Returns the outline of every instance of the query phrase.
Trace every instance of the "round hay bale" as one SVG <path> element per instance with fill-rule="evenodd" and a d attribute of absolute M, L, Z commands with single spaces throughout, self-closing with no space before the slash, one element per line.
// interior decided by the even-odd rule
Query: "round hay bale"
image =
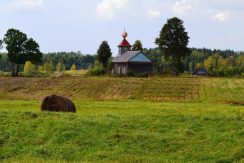
<path fill-rule="evenodd" d="M 61 112 L 74 112 L 74 113 L 76 112 L 76 108 L 73 102 L 67 98 L 62 96 L 55 95 L 52 95 L 45 97 L 41 106 L 41 110 L 44 111 Z"/>

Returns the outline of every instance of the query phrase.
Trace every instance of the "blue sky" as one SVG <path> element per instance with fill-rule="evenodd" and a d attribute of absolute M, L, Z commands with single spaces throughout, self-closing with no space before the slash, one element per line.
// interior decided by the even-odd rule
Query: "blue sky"
<path fill-rule="evenodd" d="M 128 40 L 132 45 L 136 39 L 140 39 L 144 47 L 148 48 L 155 47 L 154 41 L 162 27 L 166 23 L 167 19 L 176 16 L 182 19 L 191 39 L 188 47 L 228 49 L 232 49 L 237 51 L 244 50 L 244 0 L 88 0 L 0 0 L 0 37 L 2 39 L 8 28 L 16 28 L 26 33 L 29 37 L 33 37 L 40 45 L 41 51 L 45 52 L 68 51 L 80 51 L 86 54 L 95 54 L 102 40 L 108 41 L 114 56 L 117 54 L 117 46 L 122 39 L 121 34 L 125 27 L 129 35 Z"/>

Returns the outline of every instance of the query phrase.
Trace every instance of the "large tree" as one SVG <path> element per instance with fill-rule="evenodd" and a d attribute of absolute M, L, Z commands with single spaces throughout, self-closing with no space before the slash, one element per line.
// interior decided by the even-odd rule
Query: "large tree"
<path fill-rule="evenodd" d="M 103 41 L 100 46 L 97 52 L 97 58 L 99 62 L 99 64 L 100 62 L 105 69 L 108 67 L 109 59 L 110 59 L 112 55 L 111 50 L 109 46 L 107 41 Z"/>
<path fill-rule="evenodd" d="M 142 44 L 140 40 L 136 40 L 134 44 L 133 45 L 132 50 L 141 51 L 143 50 L 143 48 Z"/>
<path fill-rule="evenodd" d="M 30 61 L 33 63 L 37 63 L 41 61 L 42 57 L 42 53 L 40 52 L 38 43 L 35 42 L 32 38 L 28 39 L 26 34 L 18 30 L 14 29 L 9 29 L 5 35 L 3 41 L 6 45 L 6 48 L 8 52 L 8 54 L 7 54 L 12 67 L 12 76 L 18 76 L 19 69 L 20 65 L 26 64 L 25 63 L 26 61 Z"/>
<path fill-rule="evenodd" d="M 2 40 L 0 40 L 0 50 L 2 47 Z"/>
<path fill-rule="evenodd" d="M 182 71 L 183 69 L 182 59 L 190 53 L 190 50 L 187 48 L 189 41 L 188 33 L 185 30 L 183 23 L 183 21 L 176 17 L 167 20 L 167 22 L 163 27 L 158 38 L 156 39 L 156 43 L 161 51 L 162 51 L 164 56 L 166 60 L 171 60 L 172 69 L 172 73 L 174 73 L 177 71 Z"/>
<path fill-rule="evenodd" d="M 0 40 L 0 51 L 2 48 L 2 40 Z M 0 54 L 0 58 L 1 60 L 1 56 Z"/>

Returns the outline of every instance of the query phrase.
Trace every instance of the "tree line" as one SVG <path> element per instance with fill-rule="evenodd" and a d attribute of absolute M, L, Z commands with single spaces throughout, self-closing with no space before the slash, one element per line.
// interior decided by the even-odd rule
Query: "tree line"
<path fill-rule="evenodd" d="M 61 71 L 61 69 L 64 70 L 71 70 L 73 65 L 75 65 L 76 69 L 88 69 L 94 65 L 96 56 L 94 55 L 87 54 L 87 55 L 82 54 L 79 52 L 58 52 L 54 53 L 43 53 L 42 60 L 37 64 L 35 65 L 44 71 L 46 70 L 47 65 L 51 66 L 52 71 L 56 71 L 57 69 Z M 1 58 L 0 61 L 0 71 L 7 72 L 11 72 L 11 66 L 7 53 L 0 53 Z M 19 68 L 20 72 L 23 72 L 24 70 L 24 66 L 25 64 L 22 65 L 21 64 Z"/>
<path fill-rule="evenodd" d="M 154 73 L 169 73 L 176 74 L 185 72 L 188 73 L 192 73 L 199 68 L 205 68 L 212 76 L 225 76 L 244 75 L 244 52 L 237 52 L 230 50 L 213 50 L 204 48 L 200 49 L 194 48 L 188 48 L 188 45 L 190 38 L 184 27 L 183 21 L 176 17 L 174 17 L 167 20 L 167 23 L 163 25 L 158 37 L 155 40 L 156 47 L 149 49 L 143 48 L 142 42 L 137 39 L 133 45 L 132 50 L 139 50 L 144 52 L 153 61 Z M 32 38 L 28 38 L 26 34 L 16 29 L 9 29 L 2 40 L 0 40 L 0 50 L 4 44 L 8 52 L 5 54 L 1 54 L 0 65 L 0 71 L 11 72 L 12 76 L 18 76 L 19 71 L 23 72 L 24 68 L 29 71 L 33 69 L 38 72 L 47 72 L 50 74 L 54 71 L 60 72 L 65 70 L 86 69 L 90 69 L 91 72 L 95 74 L 100 74 L 109 73 L 113 65 L 111 61 L 112 57 L 112 53 L 109 45 L 107 41 L 103 41 L 100 45 L 95 55 L 84 55 L 80 52 L 61 52 L 44 54 L 40 52 L 38 43 Z"/>
<path fill-rule="evenodd" d="M 213 49 L 215 50 L 204 48 L 189 48 L 190 52 L 190 54 L 183 59 L 182 57 L 181 62 L 181 66 L 180 71 L 192 74 L 194 71 L 200 68 L 203 68 L 208 71 L 210 75 L 215 76 L 237 76 L 244 75 L 244 52 L 236 52 L 232 50 L 219 50 Z M 143 49 L 143 52 L 148 55 L 149 58 L 153 61 L 155 72 L 160 73 L 170 73 L 171 71 L 171 62 L 170 62 L 164 58 L 164 56 L 158 48 L 153 48 L 151 49 Z"/>

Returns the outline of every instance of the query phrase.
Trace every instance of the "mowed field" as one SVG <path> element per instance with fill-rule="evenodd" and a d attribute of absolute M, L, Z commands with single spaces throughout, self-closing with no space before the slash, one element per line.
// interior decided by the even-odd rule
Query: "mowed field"
<path fill-rule="evenodd" d="M 102 162 L 244 162 L 244 79 L 217 78 L 121 78 L 101 77 L 97 78 L 87 77 L 58 77 L 54 78 L 0 78 L 0 162 Z M 77 114 L 40 112 L 41 100 L 47 95 L 53 93 L 66 96 L 74 100 L 77 108 Z"/>

